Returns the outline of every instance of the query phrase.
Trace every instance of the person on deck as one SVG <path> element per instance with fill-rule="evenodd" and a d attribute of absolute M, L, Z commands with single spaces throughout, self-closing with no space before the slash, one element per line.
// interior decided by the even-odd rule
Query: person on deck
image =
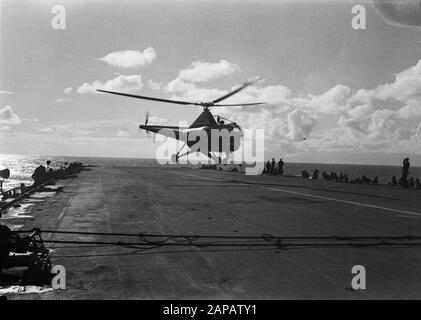
<path fill-rule="evenodd" d="M 396 186 L 398 183 L 398 182 L 395 176 L 392 177 L 392 183 L 391 181 L 392 186 Z"/>
<path fill-rule="evenodd" d="M 269 175 L 270 173 L 271 165 L 269 161 L 267 161 L 266 166 L 266 174 Z"/>
<path fill-rule="evenodd" d="M 408 182 L 408 186 L 411 187 L 415 187 L 415 181 L 413 177 L 411 177 Z"/>
<path fill-rule="evenodd" d="M 371 183 L 373 185 L 378 185 L 378 178 L 377 175 Z"/>
<path fill-rule="evenodd" d="M 276 170 L 275 169 L 276 164 L 274 158 L 272 158 L 271 167 L 271 174 L 274 175 L 276 174 Z"/>
<path fill-rule="evenodd" d="M 408 177 L 410 165 L 409 158 L 405 158 L 403 161 L 402 173 L 401 180 L 401 184 L 404 189 L 408 188 Z"/>
<path fill-rule="evenodd" d="M 31 177 L 32 177 L 34 181 L 34 185 L 37 186 L 47 181 L 47 172 L 45 166 L 41 165 L 37 167 Z"/>
<path fill-rule="evenodd" d="M 278 162 L 278 174 L 282 176 L 283 175 L 283 171 L 284 163 L 281 157 L 280 160 Z"/>

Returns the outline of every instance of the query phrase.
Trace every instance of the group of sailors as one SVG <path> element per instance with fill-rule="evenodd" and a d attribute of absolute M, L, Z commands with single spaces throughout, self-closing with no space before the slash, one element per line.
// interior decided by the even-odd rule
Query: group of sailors
<path fill-rule="evenodd" d="M 421 189 L 421 182 L 419 178 L 411 177 L 408 179 L 410 165 L 409 158 L 406 158 L 403 160 L 402 173 L 401 179 L 397 180 L 396 176 L 393 176 L 391 182 L 388 183 L 388 185 L 396 186 L 400 185 L 401 187 L 406 189 L 409 188 Z M 345 174 L 340 173 L 338 176 L 334 171 L 329 174 L 323 171 L 322 175 L 323 179 L 328 180 L 332 180 L 338 182 L 359 184 L 363 184 L 378 185 L 379 183 L 377 175 L 374 179 L 367 178 L 364 174 L 361 178 L 357 178 L 350 181 L 349 177 Z M 313 170 L 311 177 L 305 169 L 302 173 L 303 178 L 318 179 L 318 170 Z"/>
<path fill-rule="evenodd" d="M 34 172 L 31 177 L 34 181 L 33 186 L 38 186 L 49 181 L 53 179 L 61 179 L 70 177 L 82 171 L 84 167 L 82 163 L 78 162 L 73 162 L 69 163 L 64 161 L 64 165 L 60 166 L 57 170 L 51 167 L 51 161 L 47 159 L 46 163 L 46 167 L 42 164 L 36 168 Z"/>
<path fill-rule="evenodd" d="M 377 175 L 372 179 L 366 176 L 367 175 L 362 175 L 360 178 L 350 179 L 348 175 L 341 172 L 338 174 L 333 171 L 329 173 L 324 170 L 321 174 L 322 179 L 342 183 L 363 184 L 374 185 L 379 185 L 379 179 Z M 410 165 L 409 158 L 405 158 L 403 161 L 402 172 L 402 176 L 398 179 L 393 175 L 391 182 L 388 183 L 388 185 L 396 186 L 400 186 L 403 188 L 410 188 L 421 189 L 421 182 L 419 178 L 411 177 L 408 179 Z M 263 174 L 270 175 L 283 175 L 284 171 L 283 169 L 284 165 L 282 158 L 279 160 L 277 166 L 274 158 L 272 158 L 272 161 L 267 161 L 264 169 Z M 316 169 L 310 172 L 304 169 L 301 173 L 301 177 L 307 179 L 312 179 L 316 180 L 319 178 L 320 170 Z"/>
<path fill-rule="evenodd" d="M 334 181 L 340 183 L 366 184 L 377 185 L 378 183 L 378 179 L 377 175 L 374 179 L 367 178 L 364 174 L 361 178 L 351 179 L 349 178 L 347 174 L 342 174 L 344 173 L 340 172 L 339 175 L 335 172 L 328 173 L 324 170 L 321 175 L 324 180 Z M 319 174 L 319 170 L 315 169 L 315 171 L 314 169 L 310 175 L 307 171 L 308 170 L 303 170 L 302 172 L 302 176 L 303 178 L 314 179 L 318 179 Z"/>
<path fill-rule="evenodd" d="M 284 172 L 283 168 L 284 166 L 284 162 L 281 157 L 280 160 L 276 163 L 274 158 L 272 158 L 272 162 L 268 161 L 267 162 L 264 168 L 263 174 L 270 175 L 280 175 L 282 176 Z"/>
<path fill-rule="evenodd" d="M 408 180 L 408 178 L 410 165 L 409 158 L 405 158 L 402 163 L 402 174 L 398 181 L 395 176 L 392 177 L 392 181 L 389 184 L 394 186 L 399 185 L 404 189 L 411 188 L 421 189 L 421 183 L 419 178 L 410 177 Z"/>
<path fill-rule="evenodd" d="M 405 181 L 407 182 L 405 183 L 401 176 L 398 181 L 397 178 L 394 176 L 393 175 L 391 182 L 388 183 L 388 185 L 396 186 L 399 185 L 403 188 L 412 188 L 421 189 L 421 183 L 419 178 L 416 178 L 412 177 Z"/>

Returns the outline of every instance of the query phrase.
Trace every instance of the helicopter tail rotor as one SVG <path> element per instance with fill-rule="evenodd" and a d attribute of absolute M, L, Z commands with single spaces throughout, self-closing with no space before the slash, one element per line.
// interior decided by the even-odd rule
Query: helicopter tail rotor
<path fill-rule="evenodd" d="M 147 125 L 149 120 L 150 114 L 150 113 L 147 109 L 145 116 L 145 125 Z"/>
<path fill-rule="evenodd" d="M 145 123 L 144 125 L 146 126 L 148 124 L 150 115 L 150 113 L 148 109 L 145 114 Z M 150 137 L 150 133 L 147 129 L 146 131 L 145 129 L 147 137 L 149 138 Z"/>

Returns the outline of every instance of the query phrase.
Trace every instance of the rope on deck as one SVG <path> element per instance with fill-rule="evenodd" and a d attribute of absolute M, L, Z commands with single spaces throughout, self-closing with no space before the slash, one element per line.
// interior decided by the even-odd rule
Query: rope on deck
<path fill-rule="evenodd" d="M 201 235 L 181 234 L 163 234 L 141 233 L 117 233 L 93 232 L 46 230 L 34 229 L 30 230 L 13 231 L 17 233 L 28 233 L 36 230 L 42 233 L 77 235 L 114 236 L 121 237 L 135 237 L 141 240 L 136 242 L 130 241 L 92 241 L 70 240 L 43 240 L 44 243 L 59 244 L 76 244 L 82 247 L 87 245 L 110 246 L 118 246 L 130 248 L 149 248 L 151 249 L 159 247 L 197 247 L 201 248 L 216 247 L 274 247 L 280 249 L 287 249 L 291 247 L 311 248 L 322 247 L 352 247 L 356 248 L 363 247 L 416 247 L 421 246 L 421 243 L 414 240 L 421 240 L 421 236 L 403 235 L 405 236 L 294 236 L 276 236 L 268 234 L 262 234 L 258 236 Z"/>
<path fill-rule="evenodd" d="M 36 230 L 42 233 L 59 234 L 89 235 L 114 236 L 143 237 L 160 237 L 183 238 L 190 238 L 197 239 L 201 238 L 220 239 L 263 239 L 268 240 L 275 239 L 294 240 L 317 239 L 353 240 L 358 239 L 384 239 L 399 240 L 403 239 L 414 240 L 420 240 L 421 236 L 406 235 L 400 236 L 334 236 L 336 235 L 328 236 L 276 236 L 268 234 L 262 234 L 258 236 L 241 236 L 219 235 L 176 234 L 164 234 L 142 233 L 123 233 L 101 232 L 68 231 L 56 230 L 46 230 L 35 228 L 36 229 L 24 230 L 17 230 L 11 232 L 20 233 L 31 233 Z"/>

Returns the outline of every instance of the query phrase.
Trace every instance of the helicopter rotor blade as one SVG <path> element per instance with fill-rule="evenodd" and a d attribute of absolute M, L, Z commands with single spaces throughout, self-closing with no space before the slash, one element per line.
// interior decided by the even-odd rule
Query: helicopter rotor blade
<path fill-rule="evenodd" d="M 242 85 L 238 88 L 232 91 L 217 99 L 212 101 L 213 105 L 214 104 L 226 99 L 231 96 L 239 92 L 249 86 L 260 80 L 260 78 L 258 77 L 251 80 L 247 81 Z"/>
<path fill-rule="evenodd" d="M 202 104 L 198 103 L 183 101 L 174 100 L 168 99 L 157 98 L 153 97 L 143 96 L 119 92 L 96 89 L 96 91 L 106 93 L 124 96 L 134 98 L 146 100 L 156 101 L 161 102 L 178 104 L 185 105 L 193 105 L 202 106 Z"/>
<path fill-rule="evenodd" d="M 259 102 L 257 103 L 247 103 L 231 104 L 215 104 L 211 106 L 214 107 L 218 107 L 235 106 L 247 106 L 260 105 L 267 104 L 263 102 Z"/>

